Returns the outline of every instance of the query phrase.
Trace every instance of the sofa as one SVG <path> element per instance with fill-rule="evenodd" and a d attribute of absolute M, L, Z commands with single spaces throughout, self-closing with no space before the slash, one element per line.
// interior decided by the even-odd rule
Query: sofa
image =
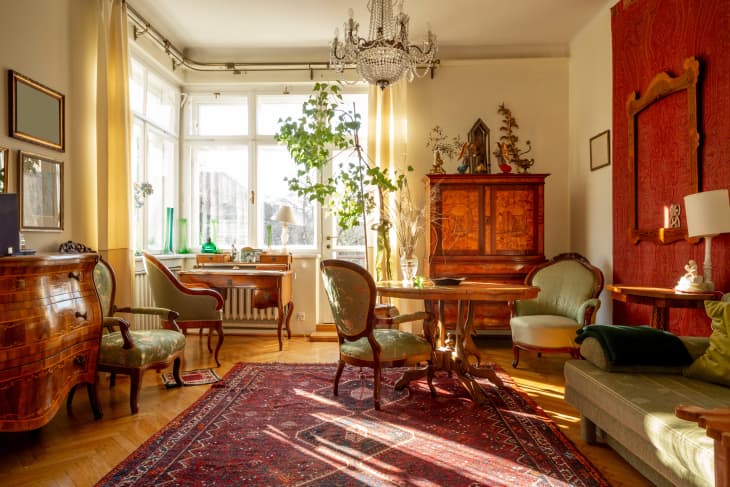
<path fill-rule="evenodd" d="M 611 351 L 596 337 L 587 337 L 582 341 L 580 352 L 584 360 L 569 360 L 565 366 L 565 400 L 579 411 L 581 416 L 581 434 L 586 443 L 606 443 L 652 482 L 661 486 L 715 486 L 714 441 L 697 423 L 680 419 L 675 414 L 675 407 L 682 404 L 711 409 L 728 407 L 730 403 L 730 386 L 687 376 L 688 364 L 625 363 L 618 364 L 610 359 Z M 677 337 L 688 353 L 688 362 L 693 365 L 707 354 L 711 338 Z M 643 345 L 644 351 L 654 348 L 655 356 L 663 356 L 660 347 Z"/>

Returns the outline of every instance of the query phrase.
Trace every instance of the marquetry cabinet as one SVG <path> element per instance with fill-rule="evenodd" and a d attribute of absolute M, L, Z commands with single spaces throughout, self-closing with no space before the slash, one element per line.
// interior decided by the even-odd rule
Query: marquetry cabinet
<path fill-rule="evenodd" d="M 98 258 L 97 254 L 76 254 L 70 255 L 0 257 L 0 432 L 31 430 L 41 427 L 50 421 L 64 402 L 71 388 L 79 384 L 87 384 L 95 418 L 101 416 L 95 389 L 95 371 L 98 358 L 102 326 L 102 311 L 93 279 L 93 271 Z"/>
<path fill-rule="evenodd" d="M 427 261 L 425 266 L 428 277 L 465 277 L 473 281 L 521 283 L 531 268 L 544 261 L 544 184 L 548 174 L 428 174 L 426 178 L 427 210 L 430 217 L 430 231 L 427 235 Z M 475 314 L 475 330 L 509 330 L 509 308 L 507 304 L 479 302 Z M 455 319 L 455 303 L 446 303 L 447 321 Z"/>

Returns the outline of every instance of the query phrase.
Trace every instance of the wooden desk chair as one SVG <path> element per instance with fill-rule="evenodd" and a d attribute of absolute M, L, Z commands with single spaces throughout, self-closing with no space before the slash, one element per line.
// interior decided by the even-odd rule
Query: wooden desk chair
<path fill-rule="evenodd" d="M 179 327 L 185 332 L 190 328 L 208 329 L 217 333 L 218 339 L 214 353 L 211 346 L 210 335 L 208 341 L 208 351 L 213 353 L 216 364 L 220 367 L 219 354 L 224 338 L 222 326 L 222 310 L 224 303 L 223 298 L 219 292 L 210 288 L 197 288 L 187 287 L 161 262 L 155 257 L 143 251 L 143 257 L 153 298 L 157 306 L 175 310 L 179 315 L 176 321 Z"/>
<path fill-rule="evenodd" d="M 432 395 L 436 394 L 433 386 L 432 347 L 428 340 L 414 334 L 390 328 L 375 328 L 379 321 L 375 314 L 376 287 L 371 275 L 361 266 L 346 261 L 334 260 L 323 260 L 320 265 L 326 291 L 337 329 L 339 345 L 339 361 L 334 383 L 334 396 L 338 394 L 339 381 L 346 363 L 355 366 L 372 368 L 374 372 L 374 408 L 380 410 L 380 398 L 381 368 L 386 367 L 396 367 L 411 366 L 427 362 L 427 379 Z M 422 320 L 430 315 L 424 312 L 396 317 L 383 317 L 384 325 L 390 325 L 408 321 Z"/>

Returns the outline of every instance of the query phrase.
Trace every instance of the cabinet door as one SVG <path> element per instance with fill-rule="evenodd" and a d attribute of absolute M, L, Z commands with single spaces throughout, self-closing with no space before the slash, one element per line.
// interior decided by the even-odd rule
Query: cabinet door
<path fill-rule="evenodd" d="M 503 186 L 496 185 L 487 190 L 490 194 L 494 211 L 488 220 L 493 222 L 492 234 L 494 254 L 499 255 L 533 255 L 542 253 L 542 245 L 541 230 L 543 217 L 540 202 L 539 187 L 532 185 Z"/>
<path fill-rule="evenodd" d="M 436 237 L 433 242 L 435 255 L 480 255 L 483 251 L 480 244 L 483 240 L 483 229 L 480 223 L 482 219 L 480 210 L 484 200 L 482 185 L 444 185 L 437 189 L 434 212 L 431 219 L 432 224 L 435 228 Z"/>

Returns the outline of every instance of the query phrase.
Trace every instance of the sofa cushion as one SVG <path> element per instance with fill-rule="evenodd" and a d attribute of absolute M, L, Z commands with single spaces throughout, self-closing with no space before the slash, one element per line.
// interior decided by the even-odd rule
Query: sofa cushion
<path fill-rule="evenodd" d="M 675 485 L 711 485 L 714 477 L 714 455 L 713 440 L 706 435 L 706 431 L 692 422 L 679 419 L 674 414 L 675 407 L 680 404 L 689 404 L 707 408 L 727 407 L 730 402 L 730 388 L 692 379 L 678 374 L 628 374 L 607 372 L 596 367 L 584 360 L 569 360 L 565 366 L 565 399 L 602 430 L 640 459 Z"/>
<path fill-rule="evenodd" d="M 709 346 L 706 352 L 692 363 L 685 371 L 686 376 L 719 384 L 730 386 L 730 338 L 728 334 L 728 328 L 730 324 L 730 302 L 722 301 L 705 301 L 706 314 L 712 319 L 712 333 L 709 339 Z"/>

